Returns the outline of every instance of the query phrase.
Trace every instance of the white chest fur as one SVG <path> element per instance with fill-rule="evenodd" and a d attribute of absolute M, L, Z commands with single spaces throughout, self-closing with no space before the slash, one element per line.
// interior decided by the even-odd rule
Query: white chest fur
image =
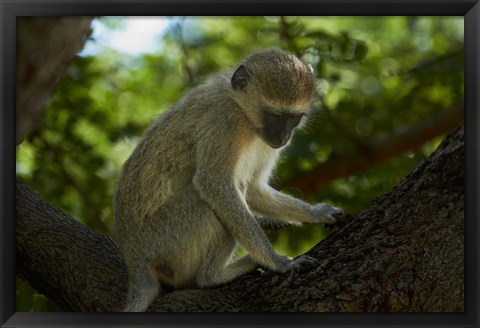
<path fill-rule="evenodd" d="M 234 175 L 236 184 L 241 189 L 242 193 L 249 184 L 255 181 L 261 183 L 265 182 L 266 183 L 274 166 L 279 154 L 279 150 L 274 149 L 269 146 L 259 138 L 255 137 L 251 143 L 242 151 L 236 164 Z"/>

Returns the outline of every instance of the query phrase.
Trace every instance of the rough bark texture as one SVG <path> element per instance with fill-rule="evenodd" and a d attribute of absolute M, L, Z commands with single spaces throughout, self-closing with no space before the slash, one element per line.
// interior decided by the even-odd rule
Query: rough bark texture
<path fill-rule="evenodd" d="M 464 132 L 463 125 L 443 141 L 439 149 L 423 162 L 392 191 L 376 199 L 370 208 L 351 219 L 343 228 L 317 245 L 308 253 L 319 260 L 319 266 L 306 274 L 292 272 L 280 275 L 269 272 L 248 274 L 229 284 L 210 289 L 177 291 L 157 298 L 150 311 L 386 311 L 463 311 L 464 307 Z M 122 307 L 126 290 L 126 274 L 118 249 L 111 239 L 86 227 L 49 205 L 23 184 L 17 182 L 17 270 L 21 276 L 67 311 L 117 311 Z"/>
<path fill-rule="evenodd" d="M 48 99 L 54 91 L 57 82 L 67 65 L 82 47 L 90 29 L 90 24 L 93 17 L 17 17 L 17 39 L 16 58 L 17 68 L 16 91 L 16 144 L 20 143 L 33 130 Z"/>

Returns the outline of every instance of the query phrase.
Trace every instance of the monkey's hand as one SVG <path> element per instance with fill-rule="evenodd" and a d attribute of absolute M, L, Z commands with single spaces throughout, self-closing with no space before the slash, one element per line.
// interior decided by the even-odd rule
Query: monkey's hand
<path fill-rule="evenodd" d="M 318 261 L 311 257 L 306 255 L 302 255 L 294 259 L 291 259 L 285 256 L 278 255 L 280 265 L 275 268 L 270 268 L 262 267 L 267 270 L 268 275 L 268 271 L 273 272 L 281 273 L 285 273 L 289 271 L 302 272 L 300 273 L 306 272 L 311 270 L 318 265 Z"/>
<path fill-rule="evenodd" d="M 311 270 L 318 265 L 318 261 L 315 259 L 311 257 L 306 255 L 303 255 L 296 258 L 290 262 L 288 266 L 288 270 L 291 270 L 299 272 L 306 272 Z"/>
<path fill-rule="evenodd" d="M 329 224 L 335 224 L 336 220 L 338 220 L 334 217 L 337 215 L 343 215 L 343 210 L 339 208 L 323 203 L 319 203 L 312 206 L 314 221 L 315 222 L 317 222 Z"/>

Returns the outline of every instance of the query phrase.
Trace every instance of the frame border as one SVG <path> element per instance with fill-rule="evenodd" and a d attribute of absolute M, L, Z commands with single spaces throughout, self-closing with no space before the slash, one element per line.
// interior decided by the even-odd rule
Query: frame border
<path fill-rule="evenodd" d="M 480 243 L 478 191 L 480 184 L 478 170 L 480 162 L 479 142 L 480 138 L 479 102 L 480 20 L 480 5 L 477 0 L 397 0 L 393 1 L 373 0 L 327 0 L 279 0 L 196 0 L 102 0 L 98 1 L 62 0 L 30 0 L 24 1 L 0 0 L 0 32 L 1 36 L 0 51 L 1 83 L 0 137 L 2 156 L 0 160 L 0 206 L 2 219 L 0 223 L 0 257 L 2 269 L 0 273 L 0 327 L 38 327 L 42 326 L 59 327 L 156 327 L 205 326 L 232 327 L 261 326 L 295 327 L 299 326 L 350 327 L 406 326 L 415 327 L 479 327 L 479 257 Z M 465 88 L 465 169 L 468 177 L 465 181 L 465 202 L 466 206 L 465 237 L 465 313 L 459 313 L 285 313 L 148 313 L 138 314 L 116 313 L 15 313 L 15 222 L 14 218 L 15 162 L 15 81 L 16 53 L 15 49 L 16 25 L 16 16 L 116 15 L 120 16 L 135 15 L 221 15 L 225 16 L 260 15 L 267 13 L 271 15 L 306 16 L 324 16 L 328 15 L 343 16 L 411 15 L 440 16 L 464 16 L 465 36 Z"/>

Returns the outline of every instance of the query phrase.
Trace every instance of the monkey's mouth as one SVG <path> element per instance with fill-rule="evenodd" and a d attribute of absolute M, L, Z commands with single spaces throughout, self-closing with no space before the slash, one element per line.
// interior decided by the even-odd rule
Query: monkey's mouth
<path fill-rule="evenodd" d="M 290 139 L 289 137 L 285 139 L 277 138 L 269 138 L 265 136 L 264 136 L 263 140 L 271 147 L 275 149 L 277 149 L 285 146 L 289 143 Z"/>
<path fill-rule="evenodd" d="M 275 149 L 277 149 L 286 146 L 289 142 L 293 133 L 286 131 L 280 131 L 264 130 L 263 136 L 263 140 L 271 147 Z"/>

